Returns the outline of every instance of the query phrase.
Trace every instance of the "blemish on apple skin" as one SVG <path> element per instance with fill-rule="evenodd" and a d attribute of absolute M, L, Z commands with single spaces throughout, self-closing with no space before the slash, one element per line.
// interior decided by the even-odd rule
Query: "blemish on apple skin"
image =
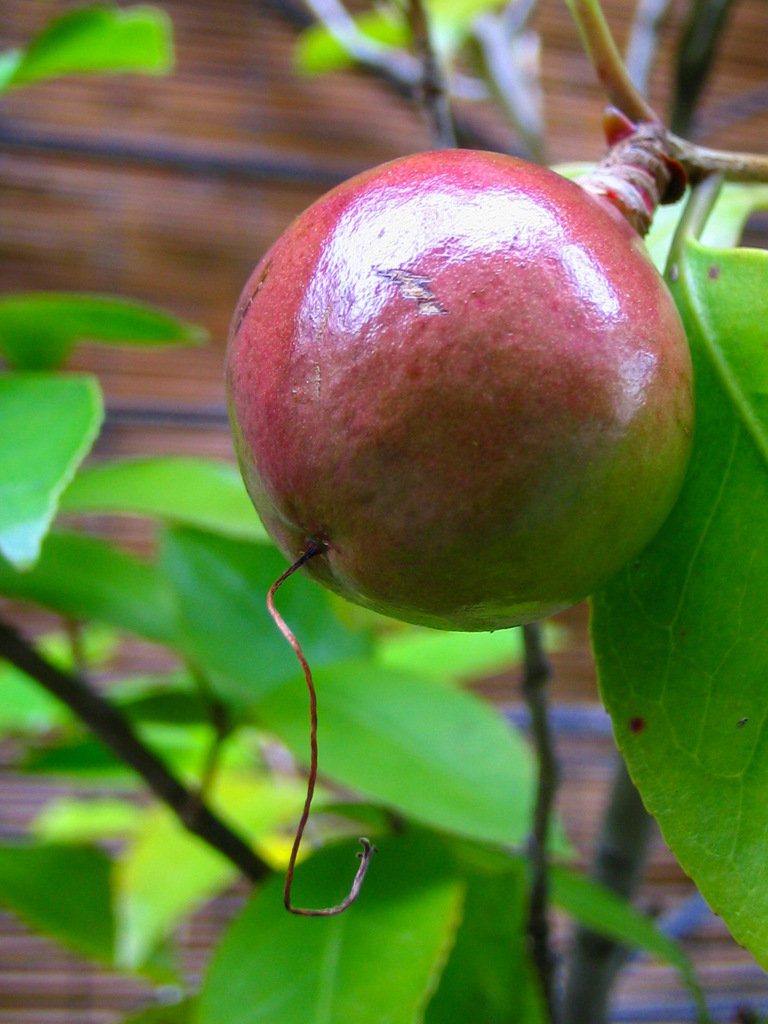
<path fill-rule="evenodd" d="M 708 272 L 708 278 L 711 280 L 716 280 L 720 275 L 721 271 L 719 265 L 714 264 L 709 267 Z"/>
<path fill-rule="evenodd" d="M 631 719 L 629 723 L 629 729 L 633 734 L 637 734 L 643 731 L 646 726 L 646 722 L 644 718 L 638 716 Z"/>
<path fill-rule="evenodd" d="M 270 260 L 265 266 L 252 293 L 242 307 L 236 322 L 236 326 L 233 333 L 233 337 L 237 336 L 246 316 L 263 285 L 271 269 L 272 264 Z"/>
<path fill-rule="evenodd" d="M 748 717 L 744 717 L 737 722 L 737 727 L 740 728 L 744 727 L 748 722 L 749 721 Z"/>
<path fill-rule="evenodd" d="M 321 340 L 329 321 L 331 310 L 330 303 L 325 308 L 321 319 L 316 330 L 316 340 L 319 344 Z"/>
<path fill-rule="evenodd" d="M 320 403 L 321 391 L 321 369 L 319 363 L 315 363 L 314 375 L 315 379 L 314 382 L 315 386 L 314 397 L 316 402 Z"/>
<path fill-rule="evenodd" d="M 432 282 L 430 278 L 400 269 L 393 269 L 383 270 L 374 268 L 376 275 L 388 281 L 397 285 L 402 297 L 417 302 L 417 314 L 424 316 L 434 316 L 447 315 L 448 311 L 441 304 L 430 288 Z"/>

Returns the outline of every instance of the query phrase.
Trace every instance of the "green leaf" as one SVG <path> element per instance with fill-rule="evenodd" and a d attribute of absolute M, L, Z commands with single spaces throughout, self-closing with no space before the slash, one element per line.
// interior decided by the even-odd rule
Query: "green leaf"
<path fill-rule="evenodd" d="M 40 547 L 55 514 L 60 495 L 91 447 L 98 433 L 103 417 L 101 393 L 96 378 L 80 376 L 52 376 L 32 374 L 2 374 L 0 378 L 0 554 L 17 567 L 26 569 L 38 558 Z"/>
<path fill-rule="evenodd" d="M 32 293 L 0 297 L 0 352 L 14 368 L 40 370 L 55 369 L 62 364 L 76 344 L 83 341 L 150 346 L 174 344 L 199 344 L 206 340 L 206 333 L 200 328 L 179 319 L 165 311 L 149 305 L 107 296 L 61 293 Z"/>
<path fill-rule="evenodd" d="M 120 856 L 115 874 L 117 918 L 118 922 L 117 963 L 133 971 L 143 964 L 160 941 L 166 938 L 181 920 L 197 907 L 217 894 L 237 878 L 239 870 L 218 852 L 183 828 L 176 817 L 164 808 L 156 807 L 145 813 L 139 829 Z M 222 772 L 217 780 L 212 802 L 216 810 L 243 835 L 266 842 L 274 829 L 298 818 L 304 801 L 304 786 L 281 784 L 266 778 L 254 779 Z M 174 871 L 166 870 L 171 863 Z"/>
<path fill-rule="evenodd" d="M 523 863 L 508 862 L 508 871 L 494 875 L 475 875 L 469 878 L 463 919 L 437 991 L 427 1008 L 423 1024 L 507 1024 L 545 1024 L 547 1017 L 542 998 L 528 957 L 525 930 L 527 899 L 527 872 Z"/>
<path fill-rule="evenodd" d="M 429 19 L 432 41 L 436 51 L 442 55 L 444 59 L 450 59 L 465 41 L 476 18 L 485 13 L 499 9 L 504 6 L 503 0 L 427 0 L 426 7 Z"/>
<path fill-rule="evenodd" d="M 0 664 L 0 733 L 38 733 L 47 731 L 57 726 L 71 721 L 71 715 L 63 705 L 20 671 L 6 664 Z"/>
<path fill-rule="evenodd" d="M 5 845 L 0 846 L 0 900 L 34 927 L 50 934 L 81 952 L 105 961 L 111 961 L 113 946 L 113 923 L 110 887 L 110 861 L 100 850 L 87 847 L 51 845 L 27 846 Z"/>
<path fill-rule="evenodd" d="M 319 721 L 318 740 L 321 773 L 427 824 L 459 834 L 497 843 L 522 843 L 529 832 L 533 792 L 534 771 L 528 746 L 500 715 L 481 700 L 442 681 L 385 668 L 361 661 L 316 670 Z M 302 681 L 295 677 L 263 698 L 258 706 L 258 718 L 287 744 L 299 759 L 306 761 L 309 750 L 307 693 Z"/>
<path fill-rule="evenodd" d="M 764 966 L 768 966 L 768 865 L 764 853 L 768 791 L 768 740 L 764 681 L 768 666 L 768 390 L 768 252 L 742 249 L 721 252 L 690 241 L 678 257 L 678 281 L 672 286 L 691 343 L 696 379 L 697 415 L 692 461 L 682 495 L 665 526 L 647 549 L 594 598 L 593 632 L 603 698 L 613 720 L 616 737 L 648 809 L 658 820 L 668 844 L 713 909 Z"/>
<path fill-rule="evenodd" d="M 80 470 L 62 497 L 60 508 L 63 513 L 157 516 L 172 522 L 193 526 L 232 537 L 260 541 L 267 537 L 244 487 L 239 471 L 233 464 L 219 460 L 185 457 L 156 457 L 117 461 L 86 467 Z"/>
<path fill-rule="evenodd" d="M 465 633 L 435 630 L 419 627 L 408 627 L 386 633 L 378 640 L 376 657 L 385 667 L 410 671 L 442 678 L 467 679 L 488 675 L 519 663 L 523 652 L 522 635 L 519 629 L 498 630 L 492 633 Z M 544 623 L 544 643 L 549 652 L 562 647 L 564 631 L 549 623 Z"/>
<path fill-rule="evenodd" d="M 8 87 L 9 83 L 17 71 L 23 60 L 23 51 L 16 49 L 7 50 L 0 53 L 0 93 L 4 92 Z"/>
<path fill-rule="evenodd" d="M 38 604 L 74 618 L 101 621 L 160 643 L 173 644 L 176 638 L 176 611 L 172 589 L 157 567 L 125 554 L 106 542 L 77 534 L 53 533 L 47 539 L 40 558 L 33 570 L 19 573 L 0 557 L 0 594 Z"/>
<path fill-rule="evenodd" d="M 340 41 L 323 25 L 315 24 L 303 30 L 298 37 L 294 52 L 294 61 L 297 68 L 306 74 L 316 74 L 339 70 L 354 65 L 354 59 Z M 359 32 L 367 38 L 390 47 L 404 47 L 408 45 L 411 35 L 405 18 L 397 8 L 387 6 L 355 16 L 354 22 Z"/>
<path fill-rule="evenodd" d="M 194 1017 L 194 1012 L 196 1004 L 195 1000 L 187 1000 L 177 1004 L 165 1006 L 152 1006 L 138 1013 L 122 1019 L 120 1024 L 192 1024 Z"/>
<path fill-rule="evenodd" d="M 583 925 L 599 934 L 632 948 L 638 948 L 674 966 L 691 993 L 703 1019 L 708 1020 L 704 998 L 691 963 L 682 946 L 662 933 L 650 918 L 645 917 L 628 902 L 598 883 L 584 876 L 555 865 L 550 872 L 551 900 Z"/>
<path fill-rule="evenodd" d="M 185 1000 L 184 1002 L 167 1006 L 152 1006 L 138 1013 L 122 1019 L 120 1024 L 192 1024 L 194 1017 L 194 1012 L 196 1004 L 195 1000 Z"/>
<path fill-rule="evenodd" d="M 69 11 L 51 21 L 21 54 L 17 50 L 3 56 L 6 68 L 15 64 L 12 71 L 0 77 L 0 86 L 6 89 L 65 74 L 138 72 L 152 74 L 166 74 L 173 66 L 172 28 L 169 19 L 161 9 L 142 5 L 122 9 L 110 4 L 100 4 Z"/>
<path fill-rule="evenodd" d="M 219 945 L 200 996 L 196 1024 L 286 1024 L 289 1020 L 310 1024 L 360 1024 L 361 1020 L 385 1024 L 413 1024 L 421 1018 L 422 1009 L 435 984 L 459 920 L 463 885 L 453 874 L 444 852 L 427 836 L 407 835 L 383 843 L 371 866 L 359 901 L 341 917 L 308 919 L 286 914 L 282 901 L 283 878 L 276 878 L 254 897 Z M 303 906 L 327 906 L 338 902 L 346 892 L 356 863 L 351 846 L 346 845 L 320 853 L 297 871 L 294 898 Z"/>
<path fill-rule="evenodd" d="M 234 540 L 185 528 L 169 529 L 163 539 L 161 564 L 176 587 L 181 620 L 180 632 L 185 651 L 204 669 L 223 698 L 248 705 L 272 688 L 295 676 L 299 666 L 294 653 L 265 610 L 268 588 L 287 567 L 284 558 L 270 546 Z M 346 630 L 334 614 L 328 596 L 317 584 L 297 574 L 281 589 L 277 602 L 283 615 L 298 637 L 311 664 L 320 666 L 365 652 L 370 644 L 364 634 Z"/>
<path fill-rule="evenodd" d="M 721 190 L 714 208 L 710 214 L 703 232 L 701 241 L 707 246 L 725 248 L 738 245 L 748 218 L 754 211 L 768 207 L 768 185 L 726 183 Z M 659 208 L 654 215 L 652 226 L 645 240 L 654 263 L 660 272 L 664 272 L 673 238 L 688 197 L 683 197 L 677 203 Z"/>
<path fill-rule="evenodd" d="M 38 684 L 19 670 L 9 664 L 0 664 L 0 732 L 40 733 L 73 722 L 72 713 Z M 111 629 L 96 626 L 82 629 L 80 633 L 80 648 L 88 667 L 103 666 L 116 650 L 116 636 Z M 62 633 L 51 633 L 38 639 L 39 650 L 50 661 L 63 669 L 71 669 L 75 663 L 70 638 Z"/>
<path fill-rule="evenodd" d="M 50 801 L 36 817 L 30 827 L 31 833 L 38 841 L 48 843 L 86 843 L 106 839 L 124 838 L 135 831 L 144 813 L 137 804 L 118 798 L 82 799 L 63 797 Z"/>

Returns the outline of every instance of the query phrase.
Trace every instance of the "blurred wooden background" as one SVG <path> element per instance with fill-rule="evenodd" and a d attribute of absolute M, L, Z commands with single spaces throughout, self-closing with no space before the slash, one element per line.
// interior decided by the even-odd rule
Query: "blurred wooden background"
<path fill-rule="evenodd" d="M 299 0 L 169 0 L 163 4 L 174 22 L 178 64 L 170 78 L 67 78 L 5 96 L 0 107 L 0 277 L 2 292 L 66 289 L 115 293 L 160 304 L 208 328 L 212 341 L 205 349 L 145 352 L 84 346 L 70 365 L 98 373 L 105 390 L 109 415 L 94 457 L 157 453 L 197 453 L 232 458 L 223 402 L 222 360 L 229 317 L 249 270 L 290 219 L 328 187 L 364 167 L 429 146 L 425 126 L 409 100 L 364 71 L 306 79 L 292 69 Z M 0 914 L 0 1024 L 109 1024 L 151 998 L 140 984 L 98 970 L 30 933 L 9 914 Z M 599 703 L 586 632 L 585 607 L 562 616 L 571 641 L 555 659 L 556 724 L 565 777 L 559 804 L 572 838 L 587 864 L 614 757 L 609 723 Z M 701 140 L 712 146 L 768 151 L 768 5 L 762 0 L 743 0 L 735 4 L 700 114 Z M 640 903 L 658 914 L 686 907 L 694 924 L 686 942 L 700 969 L 717 1021 L 738 1021 L 739 1007 L 768 1012 L 768 979 L 712 915 L 689 902 L 693 890 L 658 839 Z M 562 0 L 541 0 L 534 24 L 542 35 L 544 84 L 550 162 L 599 157 L 602 98 Z M 640 961 L 629 970 L 617 997 L 615 1020 L 668 1022 L 693 1018 L 690 1003 L 670 969 Z M 0 762 L 0 836 L 16 835 L 50 794 L 50 788 L 15 775 L 10 764 Z M 200 912 L 182 932 L 192 976 L 202 968 L 211 941 L 240 898 L 237 892 Z M 0 47 L 20 45 L 45 24 L 53 5 L 29 0 L 0 0 Z M 487 148 L 514 150 L 517 141 L 504 119 L 490 104 L 462 105 L 461 113 Z M 650 97 L 664 112 L 671 74 L 671 48 L 685 14 L 685 3 L 672 3 Z M 621 42 L 626 38 L 633 0 L 606 0 L 607 15 Z M 515 706 L 515 678 L 509 675 L 488 681 L 483 688 L 494 700 Z M 122 542 L 140 549 L 148 540 L 140 523 L 122 526 Z M 756 217 L 750 239 L 766 246 L 768 220 Z"/>

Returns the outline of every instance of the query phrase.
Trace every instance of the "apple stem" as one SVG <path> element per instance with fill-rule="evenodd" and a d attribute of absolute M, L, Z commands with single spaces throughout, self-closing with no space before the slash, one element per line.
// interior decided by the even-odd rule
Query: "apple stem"
<path fill-rule="evenodd" d="M 686 170 L 680 162 L 670 155 L 667 130 L 660 122 L 634 124 L 617 110 L 608 107 L 604 119 L 604 127 L 611 149 L 594 170 L 578 180 L 579 184 L 588 191 L 606 200 L 618 209 L 641 236 L 646 235 L 658 204 L 673 202 L 682 196 L 688 179 Z"/>
<path fill-rule="evenodd" d="M 346 910 L 356 899 L 359 893 L 372 856 L 377 850 L 366 837 L 359 840 L 364 850 L 357 855 L 361 861 L 347 897 L 340 904 L 327 908 L 299 908 L 292 905 L 291 892 L 294 871 L 302 838 L 309 816 L 317 778 L 318 762 L 317 726 L 318 722 L 316 693 L 309 665 L 297 638 L 275 607 L 274 598 L 279 587 L 309 560 L 324 550 L 322 546 L 314 542 L 310 542 L 303 553 L 272 585 L 267 595 L 267 608 L 278 628 L 295 652 L 302 668 L 309 693 L 310 711 L 310 767 L 304 806 L 291 851 L 284 889 L 284 905 L 289 912 L 300 916 L 323 917 L 335 916 Z"/>

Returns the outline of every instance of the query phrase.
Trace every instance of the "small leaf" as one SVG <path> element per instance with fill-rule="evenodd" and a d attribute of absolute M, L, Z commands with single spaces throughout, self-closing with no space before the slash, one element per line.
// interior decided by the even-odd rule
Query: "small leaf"
<path fill-rule="evenodd" d="M 462 923 L 436 993 L 427 1008 L 423 1024 L 507 1024 L 546 1024 L 547 1014 L 529 959 L 525 934 L 527 874 L 524 863 L 508 862 L 506 872 L 489 875 L 473 875 L 469 879 Z"/>
<path fill-rule="evenodd" d="M 169 19 L 161 9 L 142 5 L 122 9 L 109 3 L 70 10 L 51 22 L 16 59 L 13 73 L 0 77 L 0 84 L 6 89 L 65 74 L 138 72 L 152 74 L 166 74 L 173 66 L 172 28 Z M 5 55 L 6 64 L 12 64 L 11 56 Z"/>
<path fill-rule="evenodd" d="M 107 296 L 60 293 L 32 293 L 0 297 L 0 353 L 17 369 L 42 370 L 55 369 L 61 365 L 78 342 L 92 342 L 149 346 L 176 344 L 201 344 L 207 336 L 203 330 L 153 306 Z"/>
<path fill-rule="evenodd" d="M 33 821 L 30 827 L 31 834 L 39 841 L 45 843 L 87 843 L 105 839 L 125 838 L 135 831 L 142 817 L 142 810 L 137 804 L 121 799 L 81 799 L 62 797 L 50 801 Z"/>
<path fill-rule="evenodd" d="M 499 9 L 504 6 L 503 0 L 427 0 L 426 7 L 429 18 L 433 47 L 446 59 L 450 59 L 465 41 L 476 18 L 483 14 Z"/>
<path fill-rule="evenodd" d="M 95 619 L 161 643 L 173 644 L 177 637 L 174 595 L 166 579 L 154 565 L 125 554 L 106 542 L 77 534 L 53 533 L 47 538 L 40 560 L 29 572 L 17 572 L 0 557 L 0 593 L 13 598 L 32 602 L 77 619 Z"/>
<path fill-rule="evenodd" d="M 59 496 L 90 449 L 98 433 L 103 417 L 101 394 L 96 380 L 90 377 L 25 374 L 0 374 L 0 553 L 18 568 L 28 568 L 38 559 L 42 541 L 56 512 Z"/>
<path fill-rule="evenodd" d="M 354 59 L 343 45 L 324 25 L 316 24 L 303 30 L 298 37 L 294 52 L 294 61 L 298 69 L 307 74 L 325 73 L 342 69 L 354 65 Z M 401 12 L 393 7 L 383 7 L 376 10 L 364 13 L 354 17 L 354 22 L 361 35 L 373 41 L 391 47 L 406 47 L 410 40 L 410 32 L 406 21 Z"/>
<path fill-rule="evenodd" d="M 96 848 L 56 845 L 14 846 L 0 845 L 0 900 L 28 922 L 81 952 L 108 962 L 112 960 L 113 940 L 113 923 L 110 886 L 110 860 Z"/>
<path fill-rule="evenodd" d="M 196 663 L 202 664 L 221 696 L 241 705 L 255 702 L 268 690 L 297 674 L 296 655 L 275 626 L 265 607 L 268 588 L 286 568 L 285 560 L 273 547 L 239 541 L 185 528 L 173 528 L 164 535 L 161 564 L 177 590 L 181 621 L 180 630 L 182 645 Z M 365 652 L 370 644 L 365 634 L 345 629 L 334 614 L 328 595 L 315 583 L 297 574 L 281 590 L 278 601 L 282 613 L 299 637 L 311 664 L 320 666 Z"/>
<path fill-rule="evenodd" d="M 522 843 L 529 833 L 534 771 L 528 746 L 497 712 L 477 698 L 442 681 L 389 669 L 364 661 L 318 669 L 314 672 L 318 698 L 320 772 L 425 824 L 495 843 Z M 306 689 L 297 677 L 266 695 L 258 705 L 258 718 L 281 738 L 303 762 L 308 758 L 308 717 Z"/>
<path fill-rule="evenodd" d="M 60 508 L 63 513 L 84 514 L 115 514 L 157 516 L 168 521 L 197 527 L 237 538 L 260 541 L 268 539 L 245 489 L 239 472 L 233 464 L 212 459 L 181 457 L 157 457 L 110 462 L 81 469 L 62 497 Z"/>
<path fill-rule="evenodd" d="M 768 252 L 743 249 L 720 251 L 689 241 L 678 259 L 678 279 L 671 287 L 682 314 L 694 358 L 697 416 L 691 466 L 680 498 L 665 526 L 646 550 L 594 598 L 592 627 L 603 699 L 613 719 L 616 737 L 648 809 L 658 820 L 667 842 L 712 908 L 764 966 L 768 966 L 768 866 L 764 854 L 768 769 L 764 680 L 768 667 L 768 420 Z"/>
<path fill-rule="evenodd" d="M 424 1005 L 440 973 L 459 920 L 464 886 L 453 874 L 443 850 L 427 836 L 407 835 L 382 843 L 357 904 L 340 917 L 308 920 L 285 913 L 282 901 L 283 878 L 276 878 L 254 897 L 219 945 L 201 993 L 196 1024 L 285 1024 L 289 1021 L 325 1024 L 359 1024 L 364 1020 L 381 1024 L 412 1024 L 420 1019 Z M 356 860 L 348 844 L 319 853 L 296 873 L 296 898 L 302 905 L 328 906 L 342 898 Z"/>

